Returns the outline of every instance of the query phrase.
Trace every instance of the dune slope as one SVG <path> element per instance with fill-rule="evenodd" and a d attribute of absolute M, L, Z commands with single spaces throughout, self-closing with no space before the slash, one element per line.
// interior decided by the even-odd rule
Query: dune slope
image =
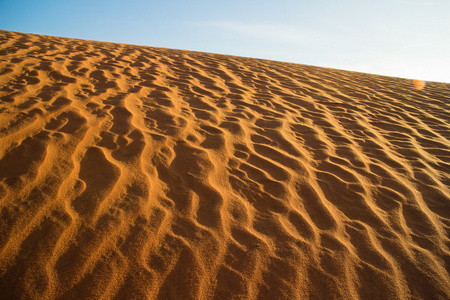
<path fill-rule="evenodd" d="M 450 299 L 450 84 L 430 83 L 417 92 L 410 80 L 256 59 L 0 31 L 0 299 Z"/>

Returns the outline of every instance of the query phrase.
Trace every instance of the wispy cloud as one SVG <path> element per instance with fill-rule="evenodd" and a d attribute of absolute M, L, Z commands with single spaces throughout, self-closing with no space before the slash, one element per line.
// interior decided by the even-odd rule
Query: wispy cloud
<path fill-rule="evenodd" d="M 214 28 L 222 31 L 268 42 L 280 42 L 292 44 L 298 44 L 306 42 L 311 36 L 311 32 L 302 29 L 294 26 L 278 23 L 257 23 L 251 22 L 229 21 L 208 21 L 204 22 L 199 22 L 191 23 L 191 25 L 209 28 Z"/>

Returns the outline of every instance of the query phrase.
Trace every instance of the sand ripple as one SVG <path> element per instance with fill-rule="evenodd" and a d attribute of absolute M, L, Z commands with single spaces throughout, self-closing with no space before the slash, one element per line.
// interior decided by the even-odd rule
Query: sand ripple
<path fill-rule="evenodd" d="M 430 82 L 421 90 L 409 80 L 255 59 L 156 48 L 51 37 L 0 31 L 0 299 L 421 299 L 450 299 L 450 84 Z"/>

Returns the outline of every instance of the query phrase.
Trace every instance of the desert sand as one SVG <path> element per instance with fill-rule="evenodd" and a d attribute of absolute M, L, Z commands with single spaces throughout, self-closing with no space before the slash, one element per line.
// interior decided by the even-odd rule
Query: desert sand
<path fill-rule="evenodd" d="M 0 31 L 0 299 L 450 299 L 450 84 L 403 79 L 257 59 Z"/>

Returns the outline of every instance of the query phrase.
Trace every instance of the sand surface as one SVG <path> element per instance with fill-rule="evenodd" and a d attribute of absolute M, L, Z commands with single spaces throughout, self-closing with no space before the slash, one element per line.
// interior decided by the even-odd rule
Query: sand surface
<path fill-rule="evenodd" d="M 41 36 L 0 31 L 0 299 L 450 299 L 450 84 L 428 82 L 425 86 L 417 81 L 256 59 L 129 45 Z"/>

